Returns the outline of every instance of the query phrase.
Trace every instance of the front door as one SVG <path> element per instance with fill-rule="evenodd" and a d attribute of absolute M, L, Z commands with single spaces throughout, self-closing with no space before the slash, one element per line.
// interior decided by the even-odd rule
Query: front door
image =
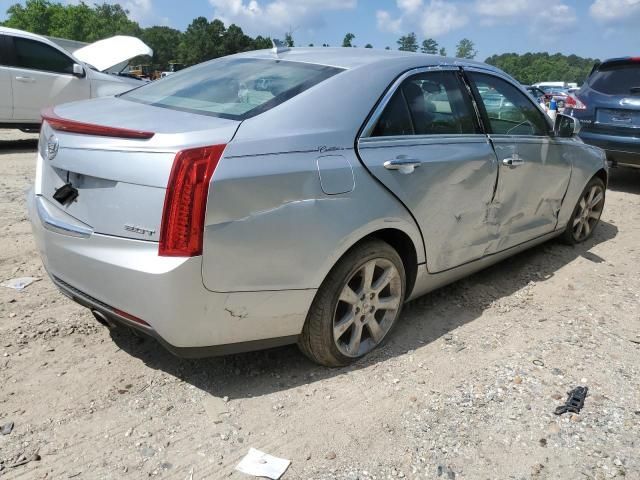
<path fill-rule="evenodd" d="M 10 69 L 14 102 L 14 120 L 19 121 L 38 123 L 40 119 L 40 113 L 43 108 L 73 101 L 90 98 L 90 82 L 88 78 L 79 78 L 73 75 L 74 60 L 62 52 L 40 41 L 18 37 L 13 37 L 13 56 Z"/>
<path fill-rule="evenodd" d="M 499 163 L 499 175 L 490 220 L 494 229 L 494 238 L 491 242 L 487 253 L 495 253 L 517 245 L 555 230 L 561 205 L 568 186 L 571 172 L 571 162 L 561 141 L 552 137 L 552 125 L 547 116 L 537 108 L 528 96 L 506 80 L 491 74 L 467 69 L 466 73 L 473 85 L 474 94 Z"/>
<path fill-rule="evenodd" d="M 368 170 L 402 201 L 415 218 L 422 232 L 425 244 L 428 271 L 440 272 L 477 259 L 484 255 L 492 235 L 491 226 L 487 223 L 497 175 L 497 162 L 495 154 L 486 136 L 481 132 L 470 96 L 457 68 L 424 68 L 406 74 L 396 82 L 375 112 L 358 143 L 359 154 Z"/>

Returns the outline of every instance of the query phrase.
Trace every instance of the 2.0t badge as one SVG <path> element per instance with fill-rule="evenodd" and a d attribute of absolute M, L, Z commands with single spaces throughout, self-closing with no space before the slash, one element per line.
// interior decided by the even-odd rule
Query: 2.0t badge
<path fill-rule="evenodd" d="M 154 229 L 150 229 L 137 226 L 128 224 L 125 224 L 124 227 L 125 230 L 131 232 L 143 235 L 153 236 L 156 232 L 156 230 Z"/>

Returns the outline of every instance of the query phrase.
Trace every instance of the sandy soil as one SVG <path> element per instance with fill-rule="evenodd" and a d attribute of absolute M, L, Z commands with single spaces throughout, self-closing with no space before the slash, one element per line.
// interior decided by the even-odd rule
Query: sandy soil
<path fill-rule="evenodd" d="M 387 346 L 353 367 L 333 370 L 312 365 L 294 347 L 190 362 L 174 358 L 154 342 L 102 328 L 88 312 L 60 295 L 47 278 L 37 254 L 25 210 L 24 191 L 33 182 L 36 136 L 0 132 L 0 282 L 25 275 L 42 278 L 21 292 L 0 288 L 0 426 L 14 421 L 13 432 L 0 436 L 0 478 L 72 478 L 76 479 L 157 477 L 174 479 L 247 478 L 233 469 L 251 446 L 293 462 L 284 479 L 380 479 L 385 478 L 472 479 L 562 479 L 640 478 L 640 172 L 614 171 L 602 222 L 591 240 L 575 249 L 552 241 L 409 304 Z M 555 416 L 552 411 L 566 399 L 566 392 L 577 385 L 587 385 L 591 392 L 580 415 Z"/>

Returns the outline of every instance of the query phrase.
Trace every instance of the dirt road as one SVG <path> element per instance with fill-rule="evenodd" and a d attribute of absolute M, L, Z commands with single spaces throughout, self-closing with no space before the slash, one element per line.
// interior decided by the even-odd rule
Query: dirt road
<path fill-rule="evenodd" d="M 593 239 L 576 249 L 552 241 L 408 305 L 387 346 L 353 367 L 333 370 L 312 365 L 294 347 L 190 362 L 172 357 L 154 342 L 107 331 L 89 313 L 59 294 L 47 278 L 37 254 L 26 215 L 23 191 L 34 181 L 35 137 L 2 132 L 0 138 L 0 282 L 23 275 L 42 278 L 20 293 L 0 286 L 0 426 L 14 421 L 13 432 L 0 436 L 0 478 L 72 478 L 77 479 L 158 477 L 175 479 L 248 478 L 233 469 L 251 446 L 293 462 L 284 479 L 369 479 L 396 478 L 461 479 L 563 479 L 640 478 L 640 172 L 614 171 L 603 219 Z M 552 411 L 566 399 L 566 392 L 577 385 L 588 385 L 590 394 L 580 415 L 555 416 Z"/>

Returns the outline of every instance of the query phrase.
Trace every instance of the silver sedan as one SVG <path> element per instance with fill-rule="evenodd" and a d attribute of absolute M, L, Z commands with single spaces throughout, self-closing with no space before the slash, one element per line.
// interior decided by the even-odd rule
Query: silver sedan
<path fill-rule="evenodd" d="M 575 244 L 590 237 L 603 211 L 608 172 L 603 152 L 579 141 L 577 120 L 560 115 L 554 124 L 513 78 L 490 66 L 475 62 L 411 53 L 354 49 L 315 48 L 248 52 L 211 61 L 118 96 L 58 106 L 43 113 L 36 179 L 28 200 L 33 231 L 47 271 L 61 291 L 90 310 L 105 325 L 130 327 L 154 337 L 179 356 L 197 357 L 296 343 L 313 361 L 330 366 L 346 365 L 367 354 L 388 338 L 405 302 L 556 236 Z"/>

